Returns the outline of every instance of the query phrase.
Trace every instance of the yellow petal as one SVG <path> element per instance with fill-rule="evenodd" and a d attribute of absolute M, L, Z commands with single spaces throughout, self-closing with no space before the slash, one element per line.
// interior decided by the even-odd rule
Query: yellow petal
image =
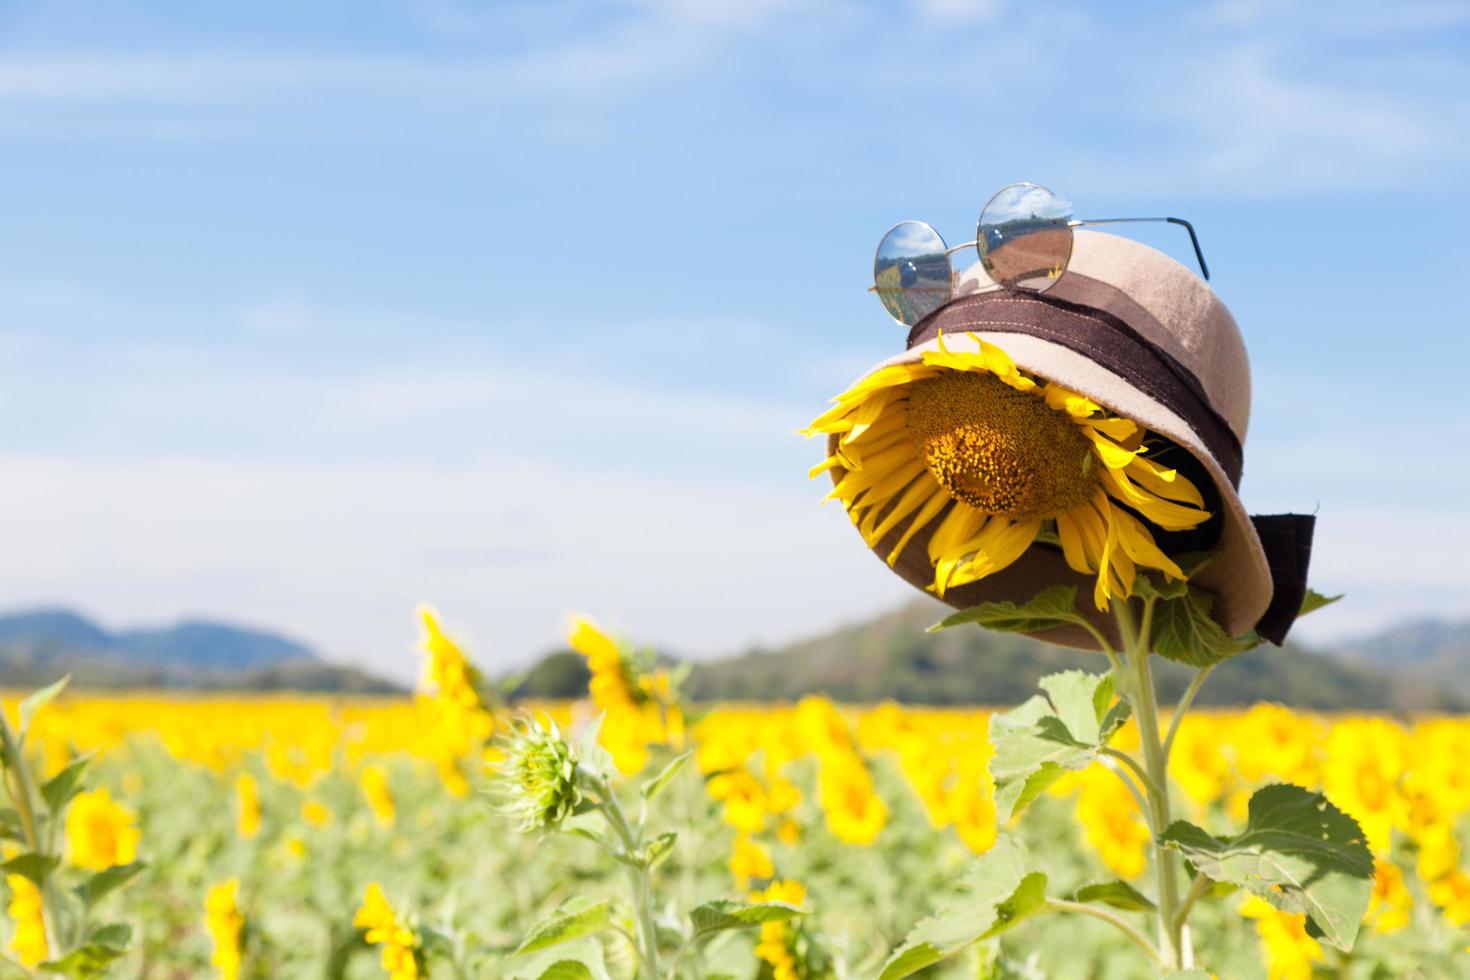
<path fill-rule="evenodd" d="M 1188 503 L 1203 509 L 1204 503 L 1201 493 L 1190 480 L 1178 474 L 1177 470 L 1168 468 L 1139 456 L 1128 466 L 1128 475 L 1144 489 L 1166 499 Z"/>
<path fill-rule="evenodd" d="M 1163 571 L 1169 578 L 1184 579 L 1185 575 L 1176 563 L 1159 549 L 1147 528 L 1134 517 L 1118 508 L 1113 508 L 1113 518 L 1117 525 L 1119 538 L 1127 555 L 1137 564 Z"/>
<path fill-rule="evenodd" d="M 1102 481 L 1109 492 L 1120 501 L 1136 509 L 1151 522 L 1167 530 L 1183 530 L 1196 527 L 1211 516 L 1208 512 L 1168 501 L 1135 485 L 1123 470 L 1106 468 L 1101 471 Z"/>
<path fill-rule="evenodd" d="M 1082 395 L 1055 382 L 1050 382 L 1045 387 L 1044 394 L 1047 404 L 1055 410 L 1065 412 L 1075 418 L 1087 418 L 1102 410 L 1101 406 Z"/>
<path fill-rule="evenodd" d="M 936 492 L 924 505 L 912 521 L 886 558 L 888 565 L 892 567 L 915 534 L 930 523 L 951 500 L 947 493 L 943 492 L 936 483 Z"/>

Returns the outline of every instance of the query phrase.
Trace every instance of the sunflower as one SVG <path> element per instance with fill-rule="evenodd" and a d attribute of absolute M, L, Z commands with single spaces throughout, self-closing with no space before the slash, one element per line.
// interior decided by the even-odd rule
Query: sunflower
<path fill-rule="evenodd" d="M 833 470 L 834 487 L 826 499 L 839 499 L 871 548 L 894 531 L 902 531 L 886 557 L 891 567 L 920 530 L 933 527 L 926 549 L 935 574 L 929 588 L 936 594 L 983 579 L 1011 565 L 1038 540 L 1059 546 L 1070 568 L 1095 577 L 1094 600 L 1098 610 L 1107 610 L 1113 597 L 1131 597 L 1138 567 L 1158 570 L 1171 579 L 1185 579 L 1184 571 L 1159 548 L 1147 524 L 1168 531 L 1192 530 L 1211 517 L 1198 489 L 1182 474 L 1149 458 L 1161 442 L 1136 422 L 1118 416 L 1073 390 L 1023 374 L 1004 351 L 970 333 L 976 352 L 950 350 L 943 337 L 916 362 L 890 364 L 871 373 L 834 399 L 834 406 L 801 432 L 830 435 L 831 454 L 810 472 L 813 477 Z"/>

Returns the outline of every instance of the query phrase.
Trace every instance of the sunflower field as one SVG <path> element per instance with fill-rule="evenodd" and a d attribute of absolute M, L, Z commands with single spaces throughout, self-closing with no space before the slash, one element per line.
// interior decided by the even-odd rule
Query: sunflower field
<path fill-rule="evenodd" d="M 17 976 L 260 977 L 845 977 L 902 976 L 1123 978 L 1154 975 L 1152 831 L 1135 795 L 1108 763 L 1138 746 L 1136 721 L 1118 724 L 1107 749 L 1036 787 L 1024 821 L 992 748 L 1004 733 L 987 710 L 838 705 L 816 697 L 795 704 L 690 706 L 680 702 L 676 675 L 582 621 L 569 638 L 593 671 L 585 701 L 509 707 L 425 609 L 425 679 L 415 700 L 221 696 L 99 695 L 54 689 L 6 703 L 5 909 L 0 973 Z M 1311 715 L 1263 704 L 1245 711 L 1192 713 L 1172 734 L 1167 771 L 1176 814 L 1214 836 L 1255 822 L 1279 792 L 1323 790 L 1361 829 L 1372 865 L 1361 928 L 1326 915 L 1342 899 L 1304 883 L 1305 912 L 1199 873 L 1188 887 L 1190 955 L 1210 968 L 1176 975 L 1231 978 L 1470 976 L 1470 879 L 1462 855 L 1470 828 L 1470 719 Z M 1067 709 L 1064 678 L 1047 686 L 1060 717 Z M 1357 934 L 1349 953 L 1330 941 L 1337 927 Z M 1202 847 L 1170 829 L 1196 868 Z"/>

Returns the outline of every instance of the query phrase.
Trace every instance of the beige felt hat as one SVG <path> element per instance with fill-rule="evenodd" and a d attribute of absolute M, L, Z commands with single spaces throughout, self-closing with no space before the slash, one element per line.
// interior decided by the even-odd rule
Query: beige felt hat
<path fill-rule="evenodd" d="M 1180 471 L 1190 467 L 1216 516 L 1185 539 L 1159 542 L 1169 552 L 1218 550 L 1219 558 L 1196 573 L 1191 581 L 1217 594 L 1214 616 L 1232 636 L 1256 630 L 1269 641 L 1282 642 L 1304 598 L 1313 519 L 1303 515 L 1249 516 L 1238 495 L 1251 396 L 1248 355 L 1234 318 L 1212 289 L 1190 270 L 1155 249 L 1108 233 L 1080 230 L 1064 274 L 1044 293 L 1002 290 L 989 280 L 978 262 L 958 279 L 955 298 L 912 327 L 906 351 L 874 367 L 916 361 L 943 342 L 950 351 L 977 350 L 975 338 L 1003 349 L 1026 374 L 1062 384 L 1171 441 L 1190 456 Z M 1051 584 L 1075 584 L 1084 595 L 1092 580 L 1070 568 L 1057 549 L 1034 544 L 1015 563 L 978 581 L 946 591 L 944 600 L 958 609 L 989 601 L 1026 601 Z M 926 528 L 911 539 L 892 567 L 921 590 L 934 581 Z M 1047 631 L 1046 640 L 1089 649 L 1096 643 L 1084 629 L 1073 627 Z M 874 553 L 887 557 L 902 536 L 900 526 L 875 543 Z M 1088 609 L 1100 628 L 1113 632 L 1111 617 Z"/>

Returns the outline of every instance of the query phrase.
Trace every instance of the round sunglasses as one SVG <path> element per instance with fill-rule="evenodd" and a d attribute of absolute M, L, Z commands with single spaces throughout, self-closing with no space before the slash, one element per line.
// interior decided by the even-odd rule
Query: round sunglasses
<path fill-rule="evenodd" d="M 1210 275 L 1192 224 L 1176 217 L 1074 219 L 1071 202 L 1034 183 L 1016 183 L 997 191 L 980 213 L 975 240 L 949 248 L 931 224 L 915 220 L 901 221 L 884 235 L 875 254 L 873 287 L 887 311 L 899 323 L 911 327 L 954 298 L 957 273 L 950 257 L 965 248 L 976 247 L 984 271 L 994 283 L 1006 289 L 1042 292 L 1054 284 L 1067 268 L 1073 250 L 1073 232 L 1076 227 L 1133 222 L 1166 222 L 1182 226 L 1188 231 L 1204 279 Z"/>

